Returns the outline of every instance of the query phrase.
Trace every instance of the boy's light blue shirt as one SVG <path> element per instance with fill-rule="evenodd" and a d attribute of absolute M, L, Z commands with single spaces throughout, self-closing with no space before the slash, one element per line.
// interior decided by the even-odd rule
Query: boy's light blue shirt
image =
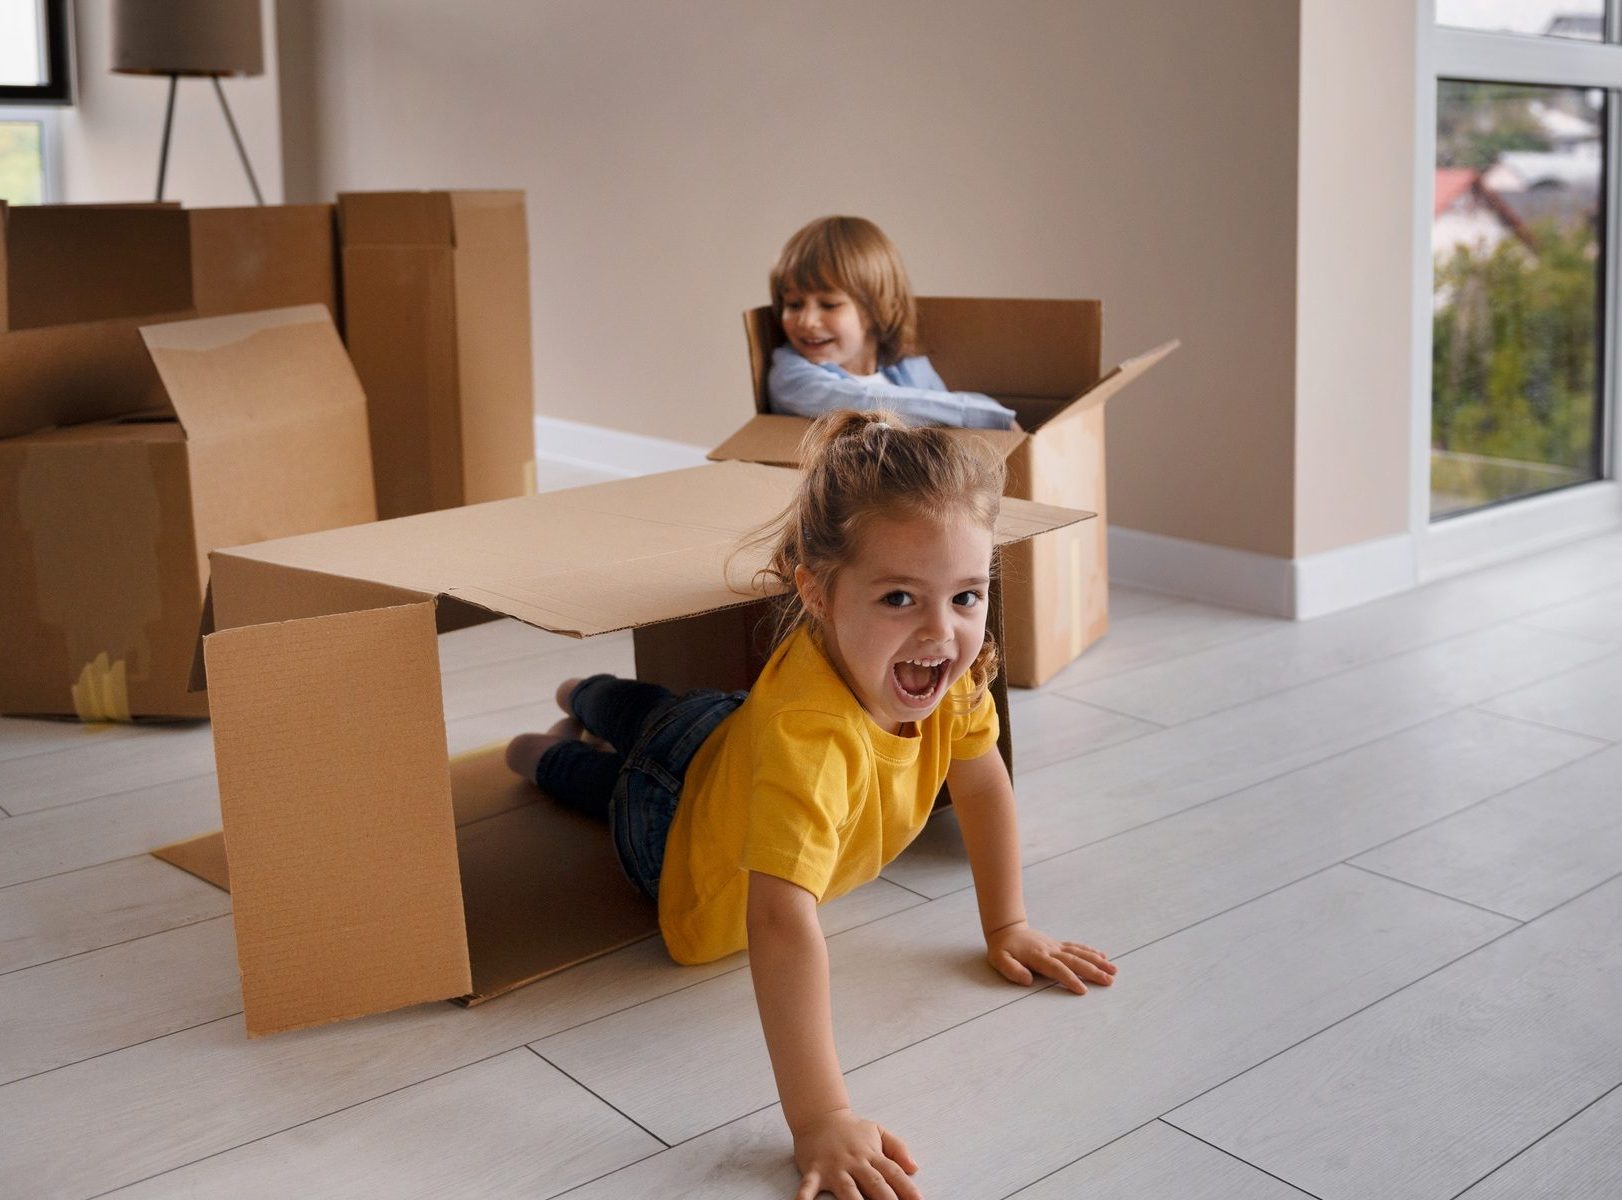
<path fill-rule="evenodd" d="M 813 364 L 787 345 L 774 349 L 768 380 L 769 410 L 813 419 L 825 412 L 842 409 L 888 409 L 916 424 L 966 428 L 1009 429 L 1016 414 L 990 397 L 978 393 L 949 391 L 926 356 L 907 357 L 881 370 L 885 382 L 860 380 L 835 364 Z"/>

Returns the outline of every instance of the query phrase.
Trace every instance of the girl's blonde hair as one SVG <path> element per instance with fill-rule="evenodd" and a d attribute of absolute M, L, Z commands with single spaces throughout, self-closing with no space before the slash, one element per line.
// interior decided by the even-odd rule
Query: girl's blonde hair
<path fill-rule="evenodd" d="M 878 366 L 889 366 L 916 352 L 916 306 L 903 262 L 897 248 L 876 224 L 861 217 L 835 215 L 816 219 L 797 231 L 785 245 L 770 275 L 772 311 L 781 324 L 785 291 L 811 292 L 834 290 L 846 292 L 859 307 L 876 337 Z"/>
<path fill-rule="evenodd" d="M 881 411 L 838 410 L 819 416 L 806 433 L 799 452 L 805 470 L 795 496 L 784 513 L 762 531 L 755 544 L 772 546 L 770 561 L 755 577 L 764 590 L 787 589 L 779 599 L 775 643 L 803 624 L 816 624 L 795 588 L 796 567 L 805 566 L 825 596 L 830 593 L 840 569 L 854 558 L 864 525 L 875 517 L 940 519 L 963 514 L 994 533 L 1005 479 L 1003 458 L 979 438 L 957 439 L 934 427 L 906 428 L 897 416 Z M 969 669 L 976 705 L 997 673 L 1000 655 L 990 630 Z"/>

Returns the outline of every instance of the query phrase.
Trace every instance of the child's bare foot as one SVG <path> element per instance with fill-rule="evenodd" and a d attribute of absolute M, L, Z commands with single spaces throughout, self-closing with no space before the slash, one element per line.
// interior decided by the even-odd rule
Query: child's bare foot
<path fill-rule="evenodd" d="M 545 732 L 526 733 L 515 736 L 509 743 L 506 752 L 506 762 L 510 770 L 533 783 L 540 758 L 552 746 L 564 741 L 581 740 L 584 730 L 574 718 L 568 717 L 556 723 Z"/>
<path fill-rule="evenodd" d="M 566 713 L 573 714 L 569 704 L 574 692 L 584 680 L 577 677 L 567 679 L 560 684 L 556 692 L 556 701 L 559 708 Z"/>

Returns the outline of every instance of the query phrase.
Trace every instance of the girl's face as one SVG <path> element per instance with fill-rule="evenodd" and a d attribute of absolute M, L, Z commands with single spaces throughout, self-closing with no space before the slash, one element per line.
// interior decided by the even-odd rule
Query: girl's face
<path fill-rule="evenodd" d="M 984 639 L 992 544 L 992 533 L 966 514 L 953 514 L 945 519 L 873 517 L 867 524 L 854 559 L 842 567 L 826 595 L 805 566 L 796 569 L 796 584 L 810 612 L 821 621 L 827 655 L 868 714 L 885 730 L 896 734 L 931 714 L 980 652 Z"/>
<path fill-rule="evenodd" d="M 790 345 L 811 363 L 837 365 L 853 375 L 869 375 L 877 371 L 877 349 L 876 336 L 860 307 L 847 293 L 835 289 L 804 292 L 785 288 L 783 295 L 782 323 Z"/>

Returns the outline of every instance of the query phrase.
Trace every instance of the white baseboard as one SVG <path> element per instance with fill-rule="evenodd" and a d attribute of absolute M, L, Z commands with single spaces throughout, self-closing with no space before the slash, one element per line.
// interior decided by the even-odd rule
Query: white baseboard
<path fill-rule="evenodd" d="M 1307 620 L 1412 588 L 1418 582 L 1414 540 L 1406 534 L 1379 539 L 1292 560 L 1113 526 L 1109 531 L 1110 576 L 1115 582 L 1282 618 Z"/>
<path fill-rule="evenodd" d="M 1284 618 L 1293 616 L 1293 575 L 1290 560 L 1114 526 L 1108 530 L 1109 575 L 1113 582 Z"/>
<path fill-rule="evenodd" d="M 1422 580 L 1429 581 L 1513 559 L 1571 541 L 1622 528 L 1622 484 L 1607 479 L 1431 523 L 1418 540 L 1419 571 Z"/>
<path fill-rule="evenodd" d="M 629 477 L 701 465 L 706 461 L 706 451 L 703 447 L 550 417 L 537 416 L 534 420 L 537 456 L 615 476 Z"/>

